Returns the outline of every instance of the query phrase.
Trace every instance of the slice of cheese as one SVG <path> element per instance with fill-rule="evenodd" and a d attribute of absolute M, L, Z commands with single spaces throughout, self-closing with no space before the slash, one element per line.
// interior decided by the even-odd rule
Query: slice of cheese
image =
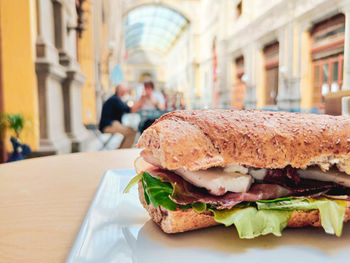
<path fill-rule="evenodd" d="M 211 168 L 207 170 L 189 171 L 181 168 L 174 171 L 179 175 L 189 182 L 198 187 L 206 188 L 211 194 L 219 196 L 224 194 L 229 191 L 232 192 L 247 192 L 253 182 L 253 178 L 249 175 L 236 172 L 226 172 L 221 168 Z"/>
<path fill-rule="evenodd" d="M 249 169 L 249 173 L 255 180 L 259 181 L 263 181 L 263 179 L 264 179 L 266 175 L 267 169 L 263 168 L 259 169 L 250 168 L 252 169 Z"/>
<path fill-rule="evenodd" d="M 310 179 L 321 181 L 333 182 L 343 186 L 350 187 L 350 175 L 347 174 L 336 169 L 332 169 L 326 172 L 322 172 L 318 167 L 310 167 L 305 170 L 298 169 L 298 173 L 301 178 Z"/>

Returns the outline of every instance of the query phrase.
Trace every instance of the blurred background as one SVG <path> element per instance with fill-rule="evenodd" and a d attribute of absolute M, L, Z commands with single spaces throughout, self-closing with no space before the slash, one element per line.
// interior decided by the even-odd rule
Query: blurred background
<path fill-rule="evenodd" d="M 163 96 L 164 110 L 153 115 L 177 109 L 227 108 L 277 110 L 341 115 L 342 98 L 350 95 L 350 0 L 129 0 L 0 0 L 0 136 L 0 158 L 3 163 L 20 143 L 18 153 L 29 157 L 117 148 L 121 137 L 104 134 L 98 128 L 103 103 L 115 92 L 116 85 L 121 83 L 128 88 L 128 95 L 122 99 L 131 107 L 144 92 L 143 82 L 153 81 L 155 91 Z M 123 116 L 123 123 L 138 130 L 148 112 Z M 109 145 L 115 139 L 117 144 Z"/>

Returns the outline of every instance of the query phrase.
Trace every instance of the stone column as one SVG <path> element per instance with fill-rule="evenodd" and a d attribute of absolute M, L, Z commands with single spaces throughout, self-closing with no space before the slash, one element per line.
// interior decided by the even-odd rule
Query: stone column
<path fill-rule="evenodd" d="M 228 108 L 230 105 L 230 91 L 229 86 L 227 82 L 227 73 L 228 63 L 230 63 L 230 57 L 227 53 L 227 45 L 225 40 L 222 40 L 218 45 L 218 65 L 219 73 L 218 71 L 219 76 L 217 81 L 219 96 L 219 102 L 218 104 L 219 108 Z"/>
<path fill-rule="evenodd" d="M 81 72 L 77 64 L 76 67 L 72 67 L 66 70 L 67 76 L 63 84 L 63 94 L 65 98 L 64 103 L 64 110 L 65 130 L 68 136 L 71 140 L 72 146 L 72 152 L 76 152 L 83 151 L 87 150 L 89 141 L 89 133 L 83 125 L 82 114 L 82 106 L 81 89 L 85 81 L 85 77 Z"/>
<path fill-rule="evenodd" d="M 278 82 L 277 100 L 276 102 L 278 107 L 282 107 L 283 109 L 287 109 L 289 105 L 286 105 L 286 101 L 288 97 L 287 91 L 288 89 L 288 84 L 287 82 L 289 70 L 288 55 L 286 58 L 286 51 L 292 52 L 292 50 L 289 50 L 290 46 L 289 47 L 290 42 L 289 35 L 290 27 L 290 23 L 288 23 L 288 24 L 280 29 L 279 28 L 278 37 L 279 49 Z"/>
<path fill-rule="evenodd" d="M 294 60 L 299 57 L 297 48 L 298 44 L 296 40 L 295 29 L 293 22 L 289 22 L 285 27 L 281 29 L 279 36 L 279 84 L 277 102 L 278 108 L 285 110 L 299 110 L 300 106 L 300 78 L 293 74 Z"/>
<path fill-rule="evenodd" d="M 345 19 L 345 33 L 344 52 L 344 59 L 343 78 L 343 89 L 350 89 L 350 6 L 347 6 L 345 10 L 344 9 Z"/>
<path fill-rule="evenodd" d="M 301 111 L 309 112 L 311 110 L 313 102 L 313 97 L 312 74 L 312 67 L 311 46 L 310 31 L 312 27 L 311 19 L 303 22 L 299 24 L 299 29 L 300 47 L 299 45 L 300 53 L 300 67 L 299 65 L 300 86 L 301 100 L 300 105 Z"/>
<path fill-rule="evenodd" d="M 40 128 L 40 138 L 38 150 L 39 155 L 67 153 L 71 151 L 71 146 L 70 141 L 66 135 L 64 128 L 64 116 L 63 103 L 62 84 L 66 74 L 65 70 L 59 63 L 58 52 L 55 46 L 54 22 L 53 19 L 54 15 L 53 2 L 45 0 L 37 0 L 37 13 L 38 33 L 36 45 L 37 57 L 35 63 L 36 71 L 38 82 L 39 104 Z"/>
<path fill-rule="evenodd" d="M 228 53 L 227 56 L 227 61 L 226 80 L 228 92 L 227 96 L 230 104 L 228 105 L 231 107 L 233 106 L 233 102 L 235 98 L 236 94 L 234 93 L 234 89 L 236 73 L 235 57 L 232 53 Z"/>
<path fill-rule="evenodd" d="M 102 38 L 103 40 L 102 33 L 102 29 L 101 31 L 102 25 L 102 7 L 103 1 L 92 1 L 91 6 L 93 9 L 93 29 L 92 31 L 94 36 L 93 40 L 94 52 L 94 79 L 95 85 L 96 107 L 96 118 L 97 122 L 99 122 L 102 110 L 104 90 L 102 86 L 102 80 L 101 78 L 102 74 L 101 69 L 102 71 Z M 119 47 L 121 54 L 122 44 L 122 40 Z"/>
<path fill-rule="evenodd" d="M 257 83 L 257 77 L 256 70 L 257 65 L 256 61 L 257 57 L 258 46 L 256 43 L 252 43 L 246 47 L 243 51 L 244 61 L 244 81 L 246 85 L 246 92 L 244 101 L 244 105 L 245 109 L 253 109 L 257 108 L 257 91 L 256 87 Z"/>
<path fill-rule="evenodd" d="M 90 138 L 89 134 L 86 128 L 84 127 L 82 117 L 82 104 L 81 89 L 85 81 L 85 77 L 82 72 L 77 61 L 77 49 L 76 40 L 77 33 L 73 30 L 66 30 L 72 27 L 77 23 L 77 20 L 74 1 L 64 1 L 62 7 L 62 23 L 65 29 L 62 35 L 62 43 L 59 49 L 59 57 L 60 64 L 64 66 L 66 77 L 63 82 L 62 88 L 64 97 L 64 124 L 65 130 L 71 142 L 72 152 L 85 151 L 87 150 L 89 142 L 93 137 Z"/>

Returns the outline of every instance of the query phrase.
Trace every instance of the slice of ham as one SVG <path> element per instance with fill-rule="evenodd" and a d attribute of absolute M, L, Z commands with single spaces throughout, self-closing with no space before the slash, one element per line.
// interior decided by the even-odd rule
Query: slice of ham
<path fill-rule="evenodd" d="M 156 167 L 152 167 L 147 170 L 151 175 L 161 178 L 162 181 L 171 183 L 174 187 L 174 192 L 170 198 L 175 202 L 182 205 L 198 202 L 209 204 L 214 206 L 218 209 L 229 209 L 241 202 L 246 201 L 252 201 L 273 199 L 290 195 L 293 192 L 276 184 L 253 184 L 249 191 L 244 193 L 235 193 L 229 192 L 222 196 L 216 196 L 209 194 L 207 190 L 195 186 L 187 182 L 181 177 L 170 171 Z"/>
<path fill-rule="evenodd" d="M 299 176 L 297 172 L 297 169 L 290 167 L 292 166 L 288 166 L 282 169 L 268 169 L 267 168 L 265 177 L 263 178 L 263 182 L 269 182 L 281 184 L 277 182 L 282 182 L 282 185 L 294 186 L 299 184 L 300 180 Z"/>

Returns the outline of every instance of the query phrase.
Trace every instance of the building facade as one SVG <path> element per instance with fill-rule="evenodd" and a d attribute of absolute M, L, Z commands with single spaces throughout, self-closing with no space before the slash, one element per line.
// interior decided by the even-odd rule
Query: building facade
<path fill-rule="evenodd" d="M 324 0 L 303 1 L 299 0 L 288 1 L 280 0 L 265 1 L 261 0 L 205 1 L 200 2 L 200 14 L 199 31 L 194 33 L 199 39 L 195 48 L 200 51 L 197 63 L 199 70 L 199 87 L 193 86 L 187 92 L 192 107 L 220 107 L 257 108 L 315 112 L 340 113 L 339 107 L 332 103 L 332 98 L 344 96 L 350 88 L 349 77 L 350 58 L 349 53 L 350 46 L 349 1 L 339 0 L 330 1 Z M 204 90 L 199 99 L 195 97 L 193 90 Z M 171 65 L 176 62 L 169 56 Z M 174 48 L 182 43 L 178 41 Z M 177 57 L 176 53 L 171 57 Z"/>
<path fill-rule="evenodd" d="M 85 124 L 97 124 L 104 94 L 110 94 L 111 87 L 109 81 L 109 68 L 115 58 L 116 38 L 115 21 L 110 21 L 114 15 L 113 10 L 118 10 L 116 1 L 70 0 L 19 0 L 14 1 L 0 0 L 0 100 L 1 112 L 10 113 L 20 113 L 24 118 L 25 122 L 24 129 L 21 135 L 21 140 L 31 146 L 36 155 L 59 154 L 87 150 L 89 143 L 94 139 L 85 127 Z M 5 140 L 8 141 L 9 132 Z M 11 150 L 8 144 L 7 151 Z"/>

